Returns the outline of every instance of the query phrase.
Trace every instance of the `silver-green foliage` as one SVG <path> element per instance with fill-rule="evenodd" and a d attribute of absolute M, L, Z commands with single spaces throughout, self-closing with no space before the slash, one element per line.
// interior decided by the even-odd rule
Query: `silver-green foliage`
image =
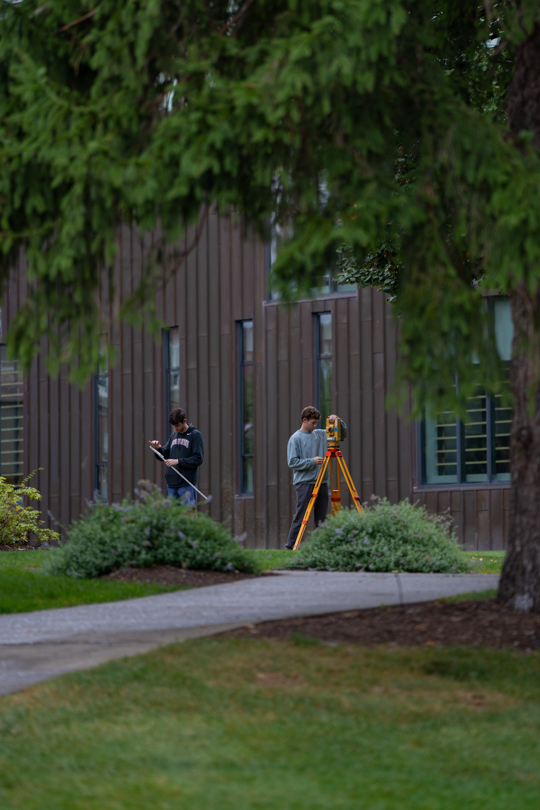
<path fill-rule="evenodd" d="M 424 507 L 412 505 L 407 499 L 394 506 L 387 499 L 377 500 L 360 514 L 354 509 L 345 509 L 329 519 L 312 534 L 310 540 L 301 547 L 296 567 L 335 570 L 379 572 L 397 571 L 431 573 L 451 573 L 466 572 L 469 567 L 468 561 L 461 552 L 452 533 L 450 519 L 444 515 L 429 516 Z"/>
<path fill-rule="evenodd" d="M 58 574 L 62 573 L 79 578 L 93 578 L 123 567 L 146 567 L 158 564 L 165 564 L 192 569 L 228 571 L 237 570 L 250 572 L 256 570 L 257 565 L 252 555 L 235 541 L 225 527 L 203 514 L 194 515 L 172 499 L 154 498 L 141 503 L 124 502 L 120 505 L 94 505 L 88 514 L 70 527 L 68 543 L 51 552 L 47 567 L 50 573 Z"/>

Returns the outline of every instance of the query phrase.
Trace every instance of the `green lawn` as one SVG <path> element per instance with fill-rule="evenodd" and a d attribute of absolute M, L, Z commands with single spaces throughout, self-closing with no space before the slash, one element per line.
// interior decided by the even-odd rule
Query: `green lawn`
<path fill-rule="evenodd" d="M 138 583 L 124 583 L 106 579 L 84 580 L 63 576 L 51 576 L 40 570 L 49 552 L 44 551 L 20 552 L 0 552 L 0 614 L 22 612 L 100 602 L 107 602 L 162 593 L 179 589 L 173 586 Z"/>
<path fill-rule="evenodd" d="M 41 570 L 49 551 L 14 552 L 0 552 L 0 613 L 12 613 L 126 599 L 162 593 L 182 589 L 181 587 L 139 583 L 124 583 L 106 579 L 82 580 L 64 576 L 49 576 Z M 293 562 L 297 554 L 284 550 L 259 550 L 254 551 L 260 570 L 286 568 Z M 499 573 L 505 552 L 466 552 L 471 560 L 471 571 L 481 573 Z"/>
<path fill-rule="evenodd" d="M 505 551 L 479 551 L 475 552 L 465 552 L 466 556 L 471 560 L 471 572 L 476 573 L 483 573 L 496 574 L 501 572 L 503 561 L 504 563 Z"/>
<path fill-rule="evenodd" d="M 487 551 L 485 552 L 464 552 L 470 561 L 472 573 L 500 573 L 504 559 L 505 551 Z M 255 553 L 259 559 L 261 566 L 269 568 L 286 568 L 290 566 L 297 556 L 297 553 L 286 550 L 266 550 L 258 549 Z"/>
<path fill-rule="evenodd" d="M 0 805 L 3 810 L 264 810 L 505 810 L 537 810 L 540 791 L 540 656 L 481 650 L 330 647 L 300 639 L 295 643 L 219 638 L 193 641 L 60 678 L 0 699 Z"/>

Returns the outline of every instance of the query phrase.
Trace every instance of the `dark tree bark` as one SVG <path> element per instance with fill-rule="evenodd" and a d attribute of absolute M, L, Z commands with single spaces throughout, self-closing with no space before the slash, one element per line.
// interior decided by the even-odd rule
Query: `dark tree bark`
<path fill-rule="evenodd" d="M 510 444 L 511 474 L 511 496 L 509 530 L 509 546 L 501 577 L 498 599 L 517 610 L 540 612 L 540 285 L 533 294 L 526 283 L 521 283 L 511 296 L 514 337 L 510 375 L 514 406 L 514 413 Z M 517 55 L 515 73 L 509 90 L 508 109 L 508 123 L 514 139 L 524 130 L 534 132 L 533 143 L 540 150 L 540 26 L 536 25 L 531 34 L 520 47 Z"/>
<path fill-rule="evenodd" d="M 514 410 L 510 446 L 511 470 L 511 495 L 509 529 L 509 546 L 504 565 L 497 599 L 518 610 L 540 612 L 540 379 L 540 353 L 538 323 L 540 312 L 540 291 L 535 295 L 530 294 L 525 284 L 521 284 L 511 296 L 512 314 L 514 329 L 513 355 L 510 367 L 510 376 L 514 405 Z"/>

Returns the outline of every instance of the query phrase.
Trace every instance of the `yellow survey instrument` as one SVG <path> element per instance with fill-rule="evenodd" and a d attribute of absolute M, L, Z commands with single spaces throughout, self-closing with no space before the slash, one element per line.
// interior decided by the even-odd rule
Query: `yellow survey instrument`
<path fill-rule="evenodd" d="M 340 471 L 342 473 L 355 505 L 359 513 L 363 512 L 363 507 L 344 459 L 342 453 L 339 449 L 339 443 L 341 436 L 341 423 L 339 419 L 332 421 L 326 419 L 326 431 L 328 447 L 324 460 L 319 473 L 307 508 L 294 546 L 294 550 L 298 549 L 301 542 L 322 483 L 329 466 L 330 471 L 331 512 L 334 517 L 341 509 Z M 336 460 L 335 480 L 336 485 L 334 489 L 334 473 L 332 459 Z"/>

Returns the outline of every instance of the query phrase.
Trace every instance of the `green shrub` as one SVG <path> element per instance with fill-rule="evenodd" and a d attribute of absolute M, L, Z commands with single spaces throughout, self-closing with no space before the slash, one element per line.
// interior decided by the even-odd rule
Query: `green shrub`
<path fill-rule="evenodd" d="M 451 518 L 444 516 L 429 516 L 424 507 L 414 506 L 406 499 L 397 505 L 390 504 L 387 499 L 377 499 L 359 515 L 356 509 L 342 511 L 328 520 L 311 534 L 311 538 L 300 547 L 299 556 L 293 567 L 335 570 L 379 572 L 399 571 L 404 572 L 434 572 L 445 573 L 466 572 L 469 567 L 467 559 L 461 552 L 451 531 Z"/>
<path fill-rule="evenodd" d="M 52 552 L 47 567 L 50 573 L 64 573 L 73 577 L 90 578 L 102 575 L 124 566 L 145 567 L 157 564 L 166 564 L 193 569 L 254 572 L 258 568 L 254 555 L 242 548 L 225 527 L 203 514 L 194 515 L 177 501 L 162 497 L 157 488 L 142 490 L 140 481 L 137 493 L 141 499 L 136 503 L 125 501 L 119 505 L 92 505 L 89 514 L 71 526 L 66 544 Z"/>
<path fill-rule="evenodd" d="M 0 476 L 0 544 L 13 545 L 27 542 L 30 534 L 34 534 L 40 543 L 59 540 L 59 534 L 51 530 L 41 527 L 45 523 L 41 519 L 41 512 L 31 506 L 24 506 L 22 501 L 23 497 L 39 501 L 42 497 L 38 490 L 26 484 L 35 472 L 26 477 L 20 486 L 16 486 L 8 483 L 4 477 Z"/>

